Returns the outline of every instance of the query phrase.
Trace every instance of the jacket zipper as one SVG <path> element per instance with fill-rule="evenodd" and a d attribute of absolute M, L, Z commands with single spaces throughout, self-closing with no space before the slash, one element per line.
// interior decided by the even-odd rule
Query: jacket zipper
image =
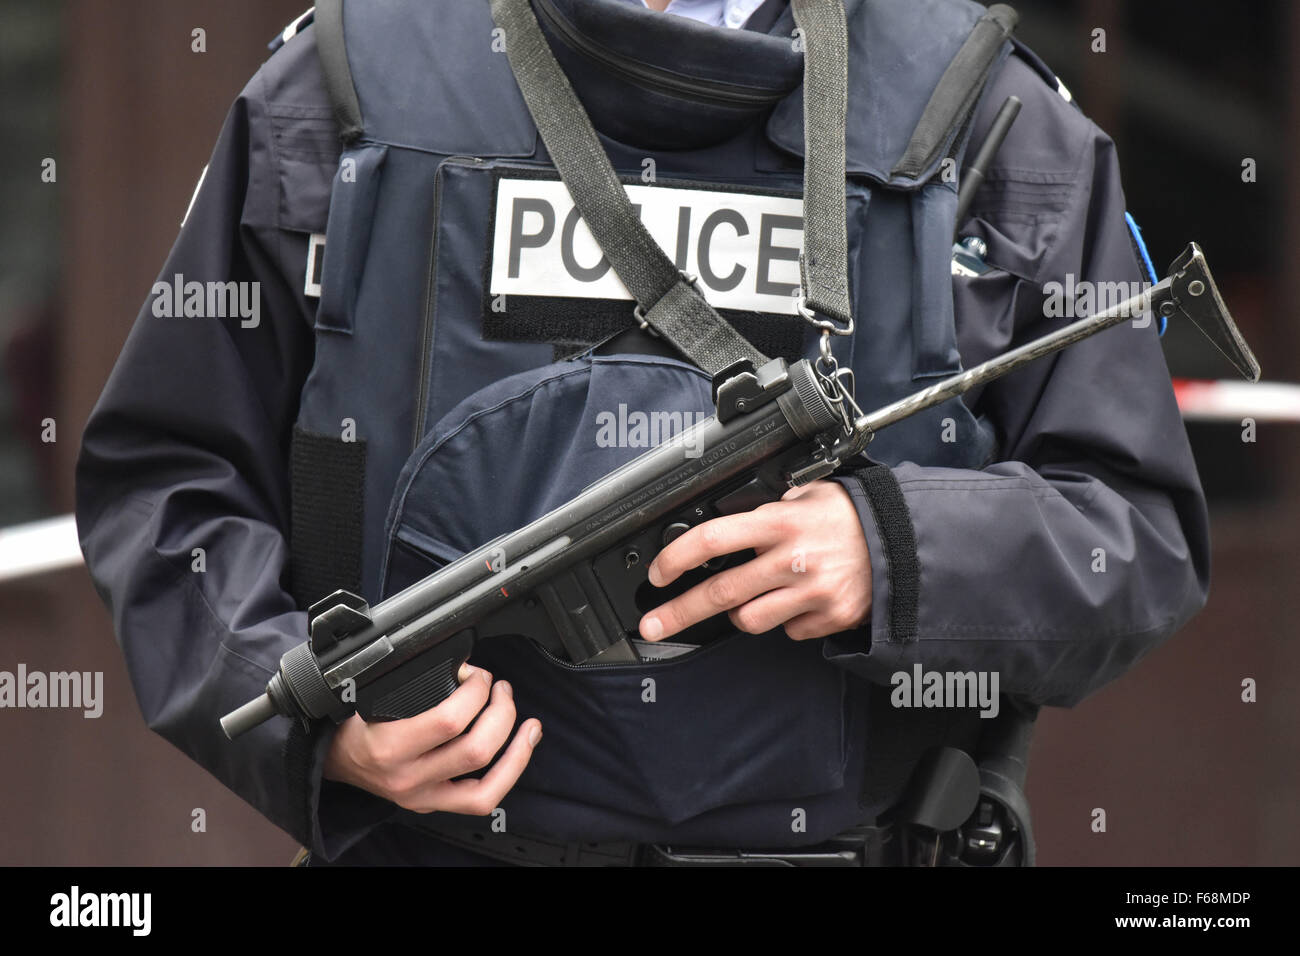
<path fill-rule="evenodd" d="M 714 80 L 695 78 L 687 80 L 669 71 L 646 64 L 622 59 L 580 33 L 553 4 L 552 0 L 536 0 L 536 8 L 542 19 L 566 44 L 612 72 L 635 81 L 639 85 L 668 92 L 679 97 L 706 103 L 720 103 L 724 105 L 762 105 L 773 104 L 785 98 L 790 91 L 759 90 Z"/>
<path fill-rule="evenodd" d="M 601 662 L 579 665 L 562 659 L 553 654 L 537 641 L 533 641 L 534 645 L 553 663 L 565 669 L 573 671 L 587 671 L 595 669 L 623 667 L 637 667 L 647 663 L 643 660 L 637 663 L 625 662 Z"/>
<path fill-rule="evenodd" d="M 671 657 L 658 659 L 642 659 L 636 663 L 626 662 L 602 662 L 587 664 L 575 664 L 557 657 L 538 641 L 532 641 L 533 645 L 551 662 L 565 669 L 578 672 L 604 668 L 636 668 L 653 667 L 670 664 L 685 658 L 695 658 L 718 645 L 728 638 L 719 638 L 706 644 L 700 645 L 693 651 Z"/>
<path fill-rule="evenodd" d="M 553 663 L 567 670 L 578 672 L 583 672 L 597 669 L 620 668 L 640 668 L 669 663 L 677 660 L 681 657 L 694 657 L 703 647 L 698 647 L 696 651 L 670 658 L 659 660 L 643 659 L 635 663 L 629 662 L 599 662 L 579 665 L 562 659 L 553 654 L 537 641 L 533 641 L 534 645 Z"/>
<path fill-rule="evenodd" d="M 412 451 L 423 438 L 425 428 L 432 359 L 432 350 L 436 312 L 436 270 L 438 255 L 440 225 L 439 219 L 443 179 L 443 167 L 448 164 L 476 166 L 484 165 L 486 161 L 478 157 L 462 156 L 450 156 L 440 162 L 435 172 L 435 182 L 432 215 L 432 230 L 431 245 L 427 275 L 421 343 L 421 359 L 412 442 Z"/>

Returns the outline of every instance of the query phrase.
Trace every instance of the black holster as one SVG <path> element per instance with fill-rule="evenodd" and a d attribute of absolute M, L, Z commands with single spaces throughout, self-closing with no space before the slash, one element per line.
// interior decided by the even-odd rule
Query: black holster
<path fill-rule="evenodd" d="M 1035 850 L 1029 806 L 1024 791 L 1028 752 L 1037 710 L 1003 696 L 1001 710 L 979 739 L 974 755 L 955 747 L 934 747 L 922 757 L 912 775 L 905 798 L 887 815 L 896 827 L 902 843 L 903 866 L 1034 866 Z"/>

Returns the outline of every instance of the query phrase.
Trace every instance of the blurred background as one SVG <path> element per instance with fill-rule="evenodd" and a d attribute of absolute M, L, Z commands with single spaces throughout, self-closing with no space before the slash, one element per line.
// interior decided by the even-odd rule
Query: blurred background
<path fill-rule="evenodd" d="M 265 44 L 304 9 L 305 0 L 0 0 L 0 411 L 0 529 L 66 514 L 72 509 L 72 472 L 82 427 L 172 242 L 230 103 L 268 53 Z M 1255 443 L 1243 443 L 1240 416 L 1233 422 L 1188 424 L 1213 516 L 1214 582 L 1207 610 L 1124 678 L 1072 709 L 1043 711 L 1031 755 L 1029 785 L 1042 865 L 1295 864 L 1300 861 L 1300 645 L 1295 639 L 1300 586 L 1300 425 L 1259 420 Z M 1020 36 L 1055 70 L 1085 111 L 1117 140 L 1128 201 L 1160 270 L 1192 239 L 1202 244 L 1233 313 L 1271 381 L 1300 382 L 1300 268 L 1300 181 L 1288 164 L 1300 151 L 1300 3 L 1265 0 L 1240 5 L 1202 0 L 1019 0 Z M 76 710 L 0 710 L 0 864 L 287 864 L 297 846 L 186 757 L 144 727 L 104 609 L 81 567 L 0 582 L 0 669 L 104 671 L 104 715 L 89 721 Z M 1172 325 L 1165 347 L 1175 377 L 1220 378 L 1226 370 L 1200 345 L 1177 337 Z M 206 53 L 191 52 L 191 30 L 206 30 Z M 1092 831 L 1093 808 L 1106 809 L 1106 832 Z M 1241 701 L 1246 677 L 1257 681 L 1257 702 Z M 206 831 L 191 829 L 196 808 L 205 810 Z M 1255 182 L 1242 181 L 1246 159 L 1254 160 Z M 1105 30 L 1105 53 L 1093 52 L 1097 29 Z"/>

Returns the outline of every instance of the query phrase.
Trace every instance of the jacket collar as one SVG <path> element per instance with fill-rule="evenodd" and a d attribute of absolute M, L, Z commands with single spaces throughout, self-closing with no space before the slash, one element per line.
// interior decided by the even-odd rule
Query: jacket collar
<path fill-rule="evenodd" d="M 796 25 L 788 0 L 768 0 L 751 18 L 746 30 L 713 27 L 613 0 L 533 0 L 558 58 L 599 130 L 617 141 L 645 148 L 699 148 L 729 137 L 767 111 L 766 136 L 776 148 L 802 159 L 804 152 L 802 77 L 803 57 L 792 38 Z M 934 89 L 984 8 L 964 0 L 845 0 L 849 32 L 849 108 L 846 141 L 846 172 L 892 185 L 910 186 L 931 176 L 933 168 L 906 182 L 892 174 Z M 689 92 L 693 85 L 706 92 L 720 85 L 756 97 L 750 104 L 705 101 Z M 677 95 L 665 89 L 675 82 L 685 88 Z"/>

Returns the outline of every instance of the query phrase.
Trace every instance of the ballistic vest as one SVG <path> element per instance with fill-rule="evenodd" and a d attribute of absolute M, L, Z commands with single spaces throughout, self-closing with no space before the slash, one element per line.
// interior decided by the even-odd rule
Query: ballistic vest
<path fill-rule="evenodd" d="M 292 451 L 292 587 L 302 607 L 340 587 L 377 601 L 456 557 L 551 510 L 591 482 L 712 411 L 709 377 L 678 356 L 592 352 L 591 347 L 633 324 L 632 301 L 601 255 L 550 161 L 519 90 L 485 0 L 334 1 L 317 7 L 315 36 L 344 142 L 324 236 L 313 237 L 318 304 L 314 364 L 302 392 Z M 524 636 L 480 642 L 472 660 L 512 683 L 520 717 L 540 716 L 546 733 L 521 781 L 502 803 L 511 829 L 572 839 L 783 846 L 823 839 L 892 804 L 927 745 L 969 743 L 978 728 L 942 712 L 894 711 L 887 687 L 871 686 L 822 658 L 821 641 L 793 642 L 780 632 L 734 635 L 672 659 L 582 669 L 557 660 Z M 651 234 L 735 328 L 766 355 L 815 358 L 818 335 L 796 313 L 803 160 L 802 49 L 790 9 L 770 0 L 743 30 L 726 30 L 616 2 L 533 0 L 538 20 Z M 957 173 L 984 80 L 1010 51 L 1004 31 L 971 47 L 989 11 L 965 0 L 848 0 L 849 88 L 846 164 L 850 292 L 857 332 L 833 342 L 838 362 L 854 371 L 858 404 L 875 408 L 960 370 L 950 284 Z M 979 469 L 995 455 L 993 430 L 957 399 L 881 432 L 868 450 L 874 460 Z"/>

